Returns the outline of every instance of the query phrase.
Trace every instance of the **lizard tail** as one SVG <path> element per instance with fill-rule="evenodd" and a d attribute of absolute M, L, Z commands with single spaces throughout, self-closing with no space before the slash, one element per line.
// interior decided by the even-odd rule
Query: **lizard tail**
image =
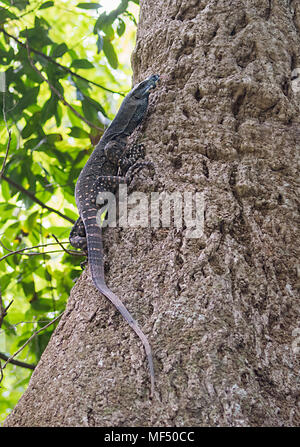
<path fill-rule="evenodd" d="M 155 381 L 154 376 L 154 368 L 151 348 L 147 338 L 138 325 L 130 313 L 119 298 L 106 285 L 104 277 L 104 269 L 102 237 L 102 231 L 96 221 L 96 218 L 92 219 L 90 218 L 84 221 L 87 238 L 88 258 L 92 279 L 97 288 L 116 308 L 141 340 L 145 350 L 149 366 L 151 381 L 151 391 L 150 398 L 152 398 L 154 394 L 154 385 Z"/>

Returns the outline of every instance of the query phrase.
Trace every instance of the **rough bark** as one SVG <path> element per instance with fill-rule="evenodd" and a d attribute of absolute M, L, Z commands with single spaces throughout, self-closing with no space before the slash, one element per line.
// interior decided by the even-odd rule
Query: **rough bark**
<path fill-rule="evenodd" d="M 200 239 L 186 239 L 186 229 L 178 230 L 173 228 L 110 230 L 105 235 L 109 286 L 122 298 L 151 340 L 157 377 L 157 388 L 154 400 L 149 402 L 149 379 L 146 361 L 140 342 L 113 307 L 93 287 L 88 272 L 84 273 L 72 291 L 65 314 L 42 357 L 26 392 L 6 422 L 7 426 L 45 425 L 54 426 L 117 426 L 297 426 L 300 422 L 298 377 L 300 337 L 299 314 L 299 265 L 297 272 L 299 231 L 297 208 L 298 154 L 300 140 L 299 121 L 299 93 L 291 86 L 291 72 L 300 65 L 300 8 L 297 0 L 143 0 L 137 42 L 132 59 L 136 81 L 152 73 L 161 73 L 162 83 L 152 96 L 148 118 L 140 135 L 146 144 L 148 157 L 157 165 L 157 178 L 144 182 L 143 191 L 202 191 L 205 199 L 205 232 Z"/>

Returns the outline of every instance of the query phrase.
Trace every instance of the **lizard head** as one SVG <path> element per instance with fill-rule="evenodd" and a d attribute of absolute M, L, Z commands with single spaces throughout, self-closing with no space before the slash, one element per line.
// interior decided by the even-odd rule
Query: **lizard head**
<path fill-rule="evenodd" d="M 136 128 L 144 118 L 147 110 L 150 91 L 156 87 L 157 81 L 160 79 L 159 75 L 152 75 L 136 85 L 127 95 L 124 99 L 118 112 L 115 118 L 109 127 L 105 132 L 101 140 L 101 144 L 104 145 L 109 141 L 113 139 L 126 139 Z"/>
<path fill-rule="evenodd" d="M 159 79 L 159 75 L 152 75 L 146 79 L 138 84 L 132 89 L 131 93 L 134 97 L 138 99 L 149 96 L 149 92 L 156 87 L 157 82 Z"/>

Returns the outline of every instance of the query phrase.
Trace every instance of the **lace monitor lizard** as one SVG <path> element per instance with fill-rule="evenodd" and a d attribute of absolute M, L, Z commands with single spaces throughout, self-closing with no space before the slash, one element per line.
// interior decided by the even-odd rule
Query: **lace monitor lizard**
<path fill-rule="evenodd" d="M 145 156 L 143 145 L 136 145 L 126 148 L 127 139 L 141 122 L 147 111 L 149 95 L 159 79 L 159 75 L 152 75 L 134 87 L 124 99 L 116 116 L 101 138 L 80 174 L 75 187 L 75 198 L 79 216 L 70 233 L 70 242 L 74 247 L 83 249 L 87 254 L 93 283 L 99 291 L 111 301 L 140 339 L 143 344 L 147 356 L 151 378 L 151 398 L 154 391 L 154 369 L 151 348 L 147 338 L 122 302 L 106 285 L 104 275 L 104 270 L 102 236 L 102 231 L 96 220 L 98 210 L 96 202 L 97 195 L 105 191 L 115 193 L 119 184 L 129 184 L 136 173 L 144 167 L 153 167 L 151 162 L 137 160 Z"/>

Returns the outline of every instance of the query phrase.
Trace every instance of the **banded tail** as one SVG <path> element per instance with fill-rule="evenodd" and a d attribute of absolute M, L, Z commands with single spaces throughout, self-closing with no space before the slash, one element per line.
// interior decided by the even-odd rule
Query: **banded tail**
<path fill-rule="evenodd" d="M 154 394 L 154 369 L 151 348 L 147 338 L 140 328 L 137 323 L 121 301 L 107 286 L 105 282 L 104 275 L 103 247 L 102 240 L 102 231 L 96 220 L 96 216 L 85 216 L 83 212 L 83 221 L 85 226 L 87 238 L 88 258 L 92 279 L 97 289 L 114 305 L 137 335 L 143 344 L 146 354 L 150 371 L 151 383 L 151 392 L 150 397 L 152 398 Z"/>

